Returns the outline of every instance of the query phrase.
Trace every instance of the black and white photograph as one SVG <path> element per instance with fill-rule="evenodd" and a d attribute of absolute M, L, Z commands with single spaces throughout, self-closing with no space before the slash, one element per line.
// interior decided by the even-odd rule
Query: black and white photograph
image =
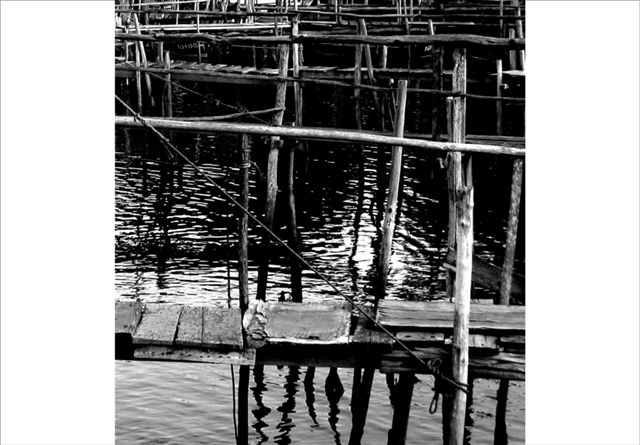
<path fill-rule="evenodd" d="M 601 2 L 546 2 L 539 0 L 114 0 L 91 8 L 84 2 L 33 2 L 22 9 L 2 2 L 3 91 L 14 90 L 2 107 L 4 135 L 5 117 L 17 113 L 23 126 L 2 144 L 2 267 L 2 371 L 3 444 L 46 444 L 413 445 L 633 444 L 637 440 L 638 370 L 638 41 L 625 12 L 640 13 L 637 2 L 606 9 Z M 580 42 L 600 10 L 620 20 L 621 34 Z M 47 31 L 28 19 L 37 15 L 61 28 L 62 38 L 47 43 Z M 33 32 L 39 45 L 16 39 L 6 59 L 5 42 Z M 620 139 L 636 143 L 615 152 Z M 619 109 L 611 96 L 630 102 Z M 564 23 L 578 21 L 576 35 Z M 22 72 L 30 79 L 14 87 Z"/>

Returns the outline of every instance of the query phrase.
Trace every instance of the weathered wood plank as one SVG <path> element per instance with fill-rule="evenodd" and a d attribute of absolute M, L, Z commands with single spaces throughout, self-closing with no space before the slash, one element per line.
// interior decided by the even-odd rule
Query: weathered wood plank
<path fill-rule="evenodd" d="M 474 255 L 472 267 L 472 281 L 491 290 L 500 291 L 502 268 L 492 264 Z M 525 290 L 525 276 L 514 272 L 512 276 L 511 291 L 511 295 L 515 297 L 520 297 L 524 296 Z M 456 250 L 449 250 L 445 259 L 443 266 L 446 269 L 455 272 L 456 268 Z"/>
<path fill-rule="evenodd" d="M 142 304 L 136 301 L 116 301 L 115 306 L 115 334 L 133 334 L 135 331 L 140 321 L 144 307 Z"/>
<path fill-rule="evenodd" d="M 174 340 L 182 306 L 170 304 L 161 304 L 156 303 L 152 304 L 147 304 L 144 311 L 141 322 L 133 336 L 133 344 L 164 345 L 172 345 Z"/>
<path fill-rule="evenodd" d="M 499 350 L 498 338 L 494 336 L 490 336 L 477 334 L 469 334 L 469 348 L 484 349 Z"/>
<path fill-rule="evenodd" d="M 256 353 L 255 349 L 248 349 L 241 351 L 215 351 L 202 349 L 180 348 L 161 346 L 146 346 L 137 348 L 134 352 L 134 359 L 143 360 L 160 360 L 186 362 L 192 362 L 222 364 L 243 365 L 253 366 L 255 363 Z"/>
<path fill-rule="evenodd" d="M 444 333 L 438 332 L 423 332 L 418 331 L 414 332 L 398 332 L 396 335 L 398 339 L 405 343 L 444 343 L 445 339 Z"/>
<path fill-rule="evenodd" d="M 239 308 L 203 307 L 203 328 L 202 343 L 203 347 L 208 347 L 212 348 L 221 347 L 226 347 L 234 349 L 242 349 L 243 345 L 241 317 Z"/>
<path fill-rule="evenodd" d="M 386 300 L 380 302 L 378 310 L 378 321 L 384 326 L 393 330 L 403 331 L 441 330 L 450 331 L 453 327 L 453 317 L 454 311 L 453 304 L 449 303 L 410 302 L 404 301 Z M 505 306 L 472 304 L 471 308 L 469 326 L 470 331 L 477 333 L 484 331 L 506 331 L 525 332 L 525 306 Z"/>
<path fill-rule="evenodd" d="M 347 306 L 341 303 L 312 303 L 262 302 L 252 302 L 245 316 L 245 326 L 247 333 L 247 340 L 258 346 L 265 343 L 298 344 L 348 344 L 351 313 Z"/>
<path fill-rule="evenodd" d="M 198 306 L 192 307 L 188 306 L 184 306 L 181 311 L 178 328 L 177 336 L 175 341 L 175 345 L 194 346 L 198 347 L 202 345 L 203 329 L 203 306 Z"/>
<path fill-rule="evenodd" d="M 492 378 L 505 378 L 506 374 L 510 380 L 525 380 L 525 354 L 519 354 L 503 352 L 487 355 L 485 351 L 481 353 L 470 353 L 469 364 L 469 372 L 473 377 Z M 381 360 L 380 369 L 382 373 L 412 372 L 425 373 L 426 369 L 419 367 L 416 360 L 403 351 L 396 351 L 383 355 Z M 415 353 L 423 360 L 438 358 L 443 361 L 441 368 L 446 370 L 449 365 L 451 358 L 450 350 L 445 347 L 414 348 Z"/>

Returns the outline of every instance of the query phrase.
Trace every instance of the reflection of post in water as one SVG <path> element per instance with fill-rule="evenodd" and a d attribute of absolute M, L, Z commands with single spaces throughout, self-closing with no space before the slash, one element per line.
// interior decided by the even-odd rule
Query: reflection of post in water
<path fill-rule="evenodd" d="M 253 369 L 253 374 L 255 386 L 251 387 L 255 402 L 258 408 L 253 410 L 252 413 L 256 421 L 252 425 L 256 432 L 260 435 L 261 439 L 260 443 L 265 443 L 269 438 L 261 431 L 264 427 L 268 426 L 262 419 L 266 417 L 271 411 L 271 409 L 265 406 L 262 399 L 263 392 L 267 390 L 264 380 L 264 369 L 263 365 L 255 365 Z"/>
<path fill-rule="evenodd" d="M 369 404 L 372 384 L 375 372 L 375 368 L 365 368 L 362 376 L 359 367 L 354 372 L 354 379 L 352 401 L 351 407 L 352 413 L 352 428 L 349 440 L 349 445 L 356 445 L 360 444 L 365 427 Z"/>
<path fill-rule="evenodd" d="M 393 402 L 394 410 L 392 424 L 388 437 L 388 445 L 404 445 L 406 438 L 411 402 L 413 392 L 414 384 L 416 380 L 414 373 L 408 372 L 401 372 L 399 376 L 396 386 L 395 384 Z"/>
<path fill-rule="evenodd" d="M 295 424 L 289 419 L 289 414 L 293 412 L 295 408 L 295 398 L 298 388 L 298 383 L 300 375 L 300 371 L 298 366 L 289 366 L 289 372 L 285 379 L 284 390 L 285 388 L 285 400 L 276 410 L 282 413 L 281 421 L 277 426 L 279 431 L 278 435 L 274 437 L 274 442 L 280 445 L 291 444 L 290 431 L 294 428 Z"/>
<path fill-rule="evenodd" d="M 361 219 L 363 211 L 365 182 L 364 179 L 364 153 L 361 145 L 358 160 L 358 172 L 357 201 L 353 223 L 353 242 L 350 254 L 348 260 L 348 265 L 352 280 L 352 291 L 358 291 L 358 270 L 354 259 L 358 249 L 359 233 Z"/>
<path fill-rule="evenodd" d="M 306 405 L 308 409 L 308 413 L 310 417 L 313 421 L 315 425 L 318 425 L 316 412 L 314 406 L 315 399 L 314 386 L 315 366 L 309 366 L 306 371 L 304 380 L 305 400 Z"/>
<path fill-rule="evenodd" d="M 160 176 L 159 184 L 157 189 L 156 200 L 154 204 L 155 216 L 155 223 L 161 233 L 161 240 L 157 240 L 159 245 L 156 248 L 158 264 L 157 270 L 159 275 L 159 286 L 160 288 L 161 279 L 160 275 L 166 271 L 166 261 L 171 255 L 171 242 L 169 234 L 170 226 L 169 216 L 170 216 L 174 202 L 173 195 L 173 164 L 160 161 L 158 165 Z"/>
<path fill-rule="evenodd" d="M 338 374 L 337 368 L 331 367 L 328 375 L 325 381 L 325 392 L 329 405 L 329 414 L 328 421 L 331 428 L 334 433 L 336 444 L 340 444 L 340 433 L 337 431 L 338 415 L 340 411 L 338 405 L 341 398 L 344 393 L 344 389 Z"/>
<path fill-rule="evenodd" d="M 501 379 L 499 385 L 497 396 L 496 418 L 494 436 L 494 445 L 508 445 L 508 438 L 506 420 L 506 412 L 509 384 L 509 380 Z"/>

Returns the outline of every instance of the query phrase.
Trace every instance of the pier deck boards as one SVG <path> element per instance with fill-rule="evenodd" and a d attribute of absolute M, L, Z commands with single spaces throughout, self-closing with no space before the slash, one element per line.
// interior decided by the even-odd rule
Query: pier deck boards
<path fill-rule="evenodd" d="M 427 372 L 389 337 L 363 316 L 358 316 L 347 303 L 338 302 L 308 303 L 252 302 L 242 321 L 239 309 L 213 306 L 127 302 L 117 301 L 115 305 L 115 337 L 131 336 L 131 342 L 117 342 L 116 357 L 125 359 L 179 361 L 246 365 L 263 364 L 352 367 L 373 366 L 384 372 Z M 472 305 L 470 322 L 471 340 L 470 370 L 475 377 L 524 379 L 524 345 L 525 339 L 524 306 Z M 440 358 L 446 364 L 451 356 L 451 334 L 453 327 L 453 307 L 452 303 L 415 302 L 384 300 L 379 303 L 377 320 L 405 342 L 423 359 Z M 243 343 L 243 325 L 246 331 L 246 344 Z"/>

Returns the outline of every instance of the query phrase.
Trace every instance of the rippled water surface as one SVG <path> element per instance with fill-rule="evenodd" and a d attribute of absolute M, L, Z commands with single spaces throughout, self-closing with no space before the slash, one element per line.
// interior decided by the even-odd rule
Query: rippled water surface
<path fill-rule="evenodd" d="M 237 304 L 236 242 L 237 214 L 193 169 L 174 159 L 145 130 L 117 128 L 116 133 L 115 183 L 116 193 L 116 298 L 157 302 Z M 324 142 L 308 142 L 308 155 L 297 154 L 296 200 L 303 255 L 350 296 L 361 301 L 372 296 L 372 280 L 379 242 L 390 150 Z M 119 361 L 116 365 L 116 430 L 119 444 L 165 443 L 206 444 L 234 443 L 230 366 Z M 446 249 L 447 217 L 446 181 L 438 157 L 414 150 L 405 150 L 402 190 L 392 255 L 388 291 L 391 298 L 418 300 L 442 299 L 445 291 L 443 260 Z M 304 384 L 307 369 L 264 367 L 264 382 L 250 378 L 250 443 L 346 444 L 351 427 L 350 399 L 353 370 L 338 370 L 345 393 L 338 399 L 326 396 L 324 386 L 329 369 L 316 368 L 313 384 Z M 509 200 L 510 160 L 478 155 L 474 157 L 475 204 L 475 253 L 494 263 L 501 265 Z M 237 197 L 239 187 L 240 137 L 166 132 L 174 144 L 222 186 Z M 330 88 L 306 90 L 305 122 L 311 125 L 353 127 L 353 99 Z M 428 415 L 432 378 L 422 375 L 415 388 L 407 443 L 439 442 L 442 435 L 440 414 Z M 497 381 L 476 381 L 470 437 L 474 444 L 492 443 Z M 384 376 L 376 373 L 363 443 L 385 443 L 391 420 L 392 409 Z M 272 89 L 190 84 L 191 88 L 233 105 L 241 104 L 253 109 L 272 107 Z M 251 196 L 250 209 L 260 217 L 264 204 L 267 145 L 261 137 L 252 138 Z M 511 443 L 524 443 L 524 384 L 511 383 L 507 420 Z M 174 98 L 174 115 L 224 114 L 231 111 L 218 103 L 178 91 Z M 267 299 L 273 300 L 289 289 L 288 258 L 281 249 L 273 247 Z M 317 301 L 337 297 L 312 273 L 303 271 L 304 301 Z M 410 99 L 406 131 L 429 133 L 428 118 L 419 111 L 431 105 Z M 250 292 L 255 294 L 261 233 L 250 223 L 249 267 Z M 280 193 L 275 226 L 277 233 L 286 239 L 286 197 Z M 521 227 L 515 270 L 524 271 L 523 232 Z M 491 298 L 494 294 L 478 287 L 476 297 Z M 148 107 L 143 114 L 160 115 L 158 99 L 155 108 Z M 124 96 L 128 95 L 122 80 L 116 90 Z"/>

